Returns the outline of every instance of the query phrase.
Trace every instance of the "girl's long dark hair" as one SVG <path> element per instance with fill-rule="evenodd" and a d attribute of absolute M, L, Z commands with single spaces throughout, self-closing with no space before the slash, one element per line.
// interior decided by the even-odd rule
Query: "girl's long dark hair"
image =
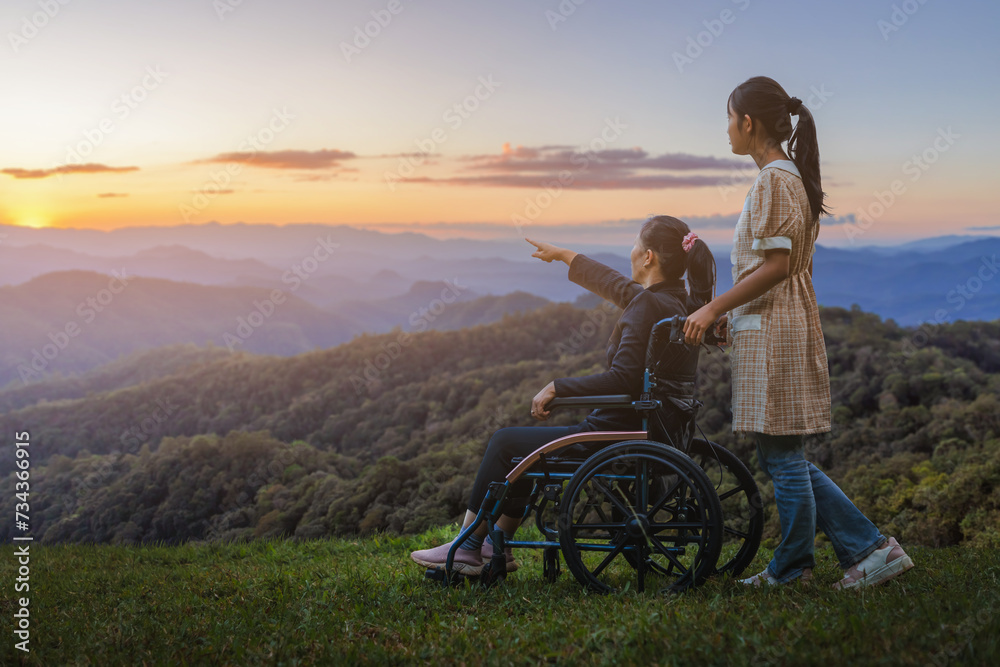
<path fill-rule="evenodd" d="M 670 280 L 680 279 L 687 272 L 688 292 L 694 307 L 688 312 L 693 312 L 713 299 L 715 294 L 716 276 L 716 263 L 713 254 L 705 242 L 698 238 L 689 252 L 683 251 L 682 242 L 685 236 L 691 231 L 688 225 L 679 219 L 669 216 L 656 216 L 647 220 L 640 229 L 639 238 L 643 248 L 652 250 L 656 256 L 665 279 Z"/>
<path fill-rule="evenodd" d="M 815 121 L 810 111 L 798 98 L 790 97 L 782 87 L 771 78 L 759 76 L 749 79 L 736 87 L 730 95 L 729 101 L 739 119 L 748 114 L 754 123 L 759 123 L 768 138 L 780 144 L 787 140 L 789 155 L 801 174 L 812 214 L 815 218 L 830 214 L 824 203 L 825 194 L 822 190 L 820 171 L 820 160 Z M 791 120 L 793 114 L 798 115 L 799 119 L 793 131 Z"/>

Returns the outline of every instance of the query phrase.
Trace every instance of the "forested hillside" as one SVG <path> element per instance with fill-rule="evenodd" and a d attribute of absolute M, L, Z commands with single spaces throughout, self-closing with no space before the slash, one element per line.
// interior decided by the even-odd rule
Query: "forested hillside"
<path fill-rule="evenodd" d="M 599 369 L 614 316 L 557 304 L 489 325 L 456 331 L 367 335 L 335 348 L 282 359 L 240 353 L 200 358 L 177 348 L 161 351 L 175 361 L 156 361 L 156 353 L 133 362 L 163 369 L 145 381 L 131 382 L 121 367 L 102 384 L 66 389 L 53 380 L 41 396 L 31 386 L 0 393 L 0 425 L 7 431 L 30 430 L 32 445 L 32 528 L 47 541 L 120 542 L 205 540 L 281 536 L 303 538 L 377 530 L 417 532 L 459 517 L 488 436 L 498 427 L 530 424 L 529 399 L 550 379 Z M 831 367 L 835 429 L 811 440 L 812 455 L 882 527 L 903 540 L 932 545 L 967 543 L 1000 545 L 1000 323 L 962 322 L 913 331 L 855 309 L 827 308 L 822 313 Z M 730 433 L 728 358 L 723 351 L 702 354 L 699 384 L 704 405 L 699 422 L 708 435 L 751 462 L 752 445 Z M 574 423 L 582 414 L 557 414 L 551 423 Z M 5 474 L 0 489 L 13 495 L 13 475 Z M 4 451 L 3 470 L 11 470 L 10 451 Z"/>

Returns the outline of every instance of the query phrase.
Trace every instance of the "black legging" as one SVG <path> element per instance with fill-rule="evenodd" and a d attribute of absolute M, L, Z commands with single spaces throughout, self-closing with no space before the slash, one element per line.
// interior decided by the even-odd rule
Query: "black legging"
<path fill-rule="evenodd" d="M 502 481 L 512 469 L 511 458 L 526 456 L 541 446 L 566 435 L 594 430 L 587 421 L 573 426 L 549 426 L 509 427 L 500 429 L 494 433 L 490 439 L 475 481 L 468 507 L 474 513 L 478 512 L 491 482 Z M 521 516 L 529 500 L 532 486 L 530 480 L 520 480 L 512 485 L 505 500 L 503 513 L 509 516 Z"/>

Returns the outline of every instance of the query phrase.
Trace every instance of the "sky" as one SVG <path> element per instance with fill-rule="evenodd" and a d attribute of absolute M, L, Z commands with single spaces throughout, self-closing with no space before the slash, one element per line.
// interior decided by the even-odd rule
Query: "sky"
<path fill-rule="evenodd" d="M 0 9 L 0 82 L 0 224 L 101 229 L 151 225 L 320 222 L 391 231 L 421 231 L 437 237 L 510 238 L 531 235 L 562 241 L 628 243 L 643 218 L 660 213 L 682 218 L 706 240 L 727 241 L 757 169 L 750 157 L 731 154 L 726 132 L 726 101 L 734 86 L 754 75 L 769 75 L 809 107 L 817 121 L 824 189 L 835 216 L 823 219 L 820 243 L 837 246 L 895 243 L 943 234 L 1000 234 L 994 161 L 1000 141 L 997 125 L 1000 5 L 990 2 L 922 0 L 623 2 L 592 0 L 508 0 L 504 2 L 409 0 L 146 0 L 5 0 Z"/>

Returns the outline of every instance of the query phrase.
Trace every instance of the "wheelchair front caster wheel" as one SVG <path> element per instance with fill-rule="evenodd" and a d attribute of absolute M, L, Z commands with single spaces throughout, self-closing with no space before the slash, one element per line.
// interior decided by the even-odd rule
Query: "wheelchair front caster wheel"
<path fill-rule="evenodd" d="M 443 585 L 460 586 L 464 585 L 467 580 L 475 581 L 478 577 L 470 577 L 453 571 L 450 582 L 446 581 L 446 574 L 444 570 L 441 570 L 428 568 L 424 574 L 426 579 L 440 583 Z"/>
<path fill-rule="evenodd" d="M 551 583 L 555 582 L 561 571 L 560 566 L 560 560 L 559 549 L 555 547 L 547 547 L 544 551 L 543 572 L 544 578 Z"/>
<path fill-rule="evenodd" d="M 506 577 L 506 571 L 505 562 L 498 568 L 492 561 L 485 564 L 479 576 L 479 583 L 482 588 L 487 589 L 503 581 Z"/>
<path fill-rule="evenodd" d="M 480 574 L 480 583 L 483 588 L 489 588 L 505 578 L 507 573 L 506 565 L 505 546 L 505 538 L 503 532 L 499 530 L 494 530 L 490 536 L 493 542 L 493 555 L 489 562 L 485 563 Z"/>

